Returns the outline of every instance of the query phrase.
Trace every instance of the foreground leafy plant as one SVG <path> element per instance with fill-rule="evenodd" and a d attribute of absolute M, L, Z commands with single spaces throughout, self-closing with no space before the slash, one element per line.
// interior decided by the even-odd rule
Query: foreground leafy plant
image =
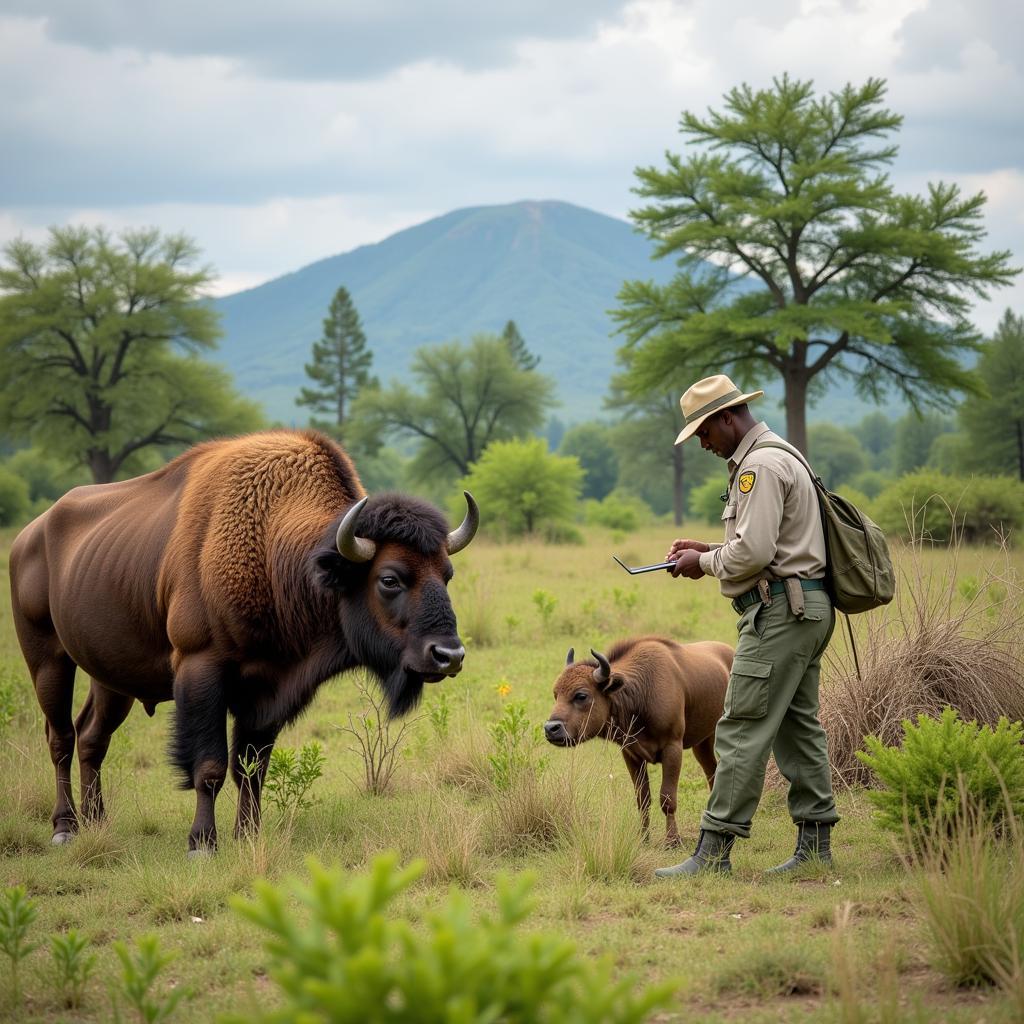
<path fill-rule="evenodd" d="M 61 990 L 64 1007 L 73 1009 L 81 1006 L 84 990 L 95 965 L 96 954 L 87 952 L 89 944 L 87 939 L 72 928 L 65 935 L 55 935 L 51 937 L 51 952 L 56 970 L 57 987 Z"/>
<path fill-rule="evenodd" d="M 0 901 L 0 949 L 10 958 L 13 1000 L 15 1006 L 20 1005 L 19 967 L 21 961 L 36 948 L 36 944 L 27 942 L 28 929 L 37 916 L 37 909 L 28 897 L 24 886 L 15 886 L 4 890 L 3 897 Z"/>
<path fill-rule="evenodd" d="M 396 897 L 422 874 L 422 862 L 400 870 L 394 854 L 378 856 L 366 874 L 347 878 L 339 868 L 328 869 L 311 860 L 309 885 L 293 881 L 288 894 L 266 882 L 257 882 L 257 900 L 233 902 L 239 912 L 268 933 L 266 948 L 271 957 L 270 975 L 283 991 L 284 1007 L 226 1019 L 231 1021 L 298 1022 L 321 1020 L 359 1024 L 435 1024 L 578 1022 L 582 1024 L 638 1024 L 669 1001 L 676 985 L 666 984 L 642 990 L 630 976 L 612 984 L 608 963 L 583 960 L 572 942 L 551 933 L 520 934 L 516 929 L 530 914 L 529 879 L 501 879 L 497 884 L 498 914 L 474 920 L 468 897 L 457 891 L 417 929 L 388 909 Z M 294 915 L 288 907 L 292 894 L 308 914 Z"/>
<path fill-rule="evenodd" d="M 163 998 L 152 991 L 154 983 L 163 970 L 174 958 L 173 954 L 163 953 L 159 947 L 159 940 L 154 935 L 146 935 L 137 939 L 135 951 L 122 942 L 113 942 L 113 948 L 122 965 L 121 991 L 135 1010 L 143 1024 L 159 1024 L 169 1018 L 181 1001 L 189 994 L 186 988 L 176 988 Z M 114 1019 L 120 1024 L 121 1018 L 119 1007 L 115 997 L 114 1002 Z"/>
<path fill-rule="evenodd" d="M 902 833 L 908 823 L 913 829 L 938 819 L 954 825 L 961 805 L 965 802 L 992 826 L 999 827 L 1009 813 L 1018 818 L 1024 811 L 1024 725 L 1001 718 L 995 729 L 960 720 L 957 710 L 947 707 L 939 719 L 919 714 L 916 725 L 904 720 L 902 747 L 887 747 L 872 735 L 865 739 L 866 752 L 861 750 L 856 756 L 875 773 L 886 789 L 867 793 L 876 810 L 876 820 L 883 828 Z"/>

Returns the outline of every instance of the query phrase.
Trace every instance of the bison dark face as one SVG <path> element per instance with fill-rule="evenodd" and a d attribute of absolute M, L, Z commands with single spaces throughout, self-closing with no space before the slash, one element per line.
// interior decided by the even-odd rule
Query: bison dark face
<path fill-rule="evenodd" d="M 545 738 L 556 746 L 572 746 L 598 736 L 608 727 L 612 712 L 610 696 L 623 685 L 623 676 L 613 672 L 607 660 L 599 653 L 592 651 L 595 661 L 574 663 L 574 651 L 570 647 L 565 667 L 554 685 L 555 704 L 544 726 Z"/>
<path fill-rule="evenodd" d="M 377 674 L 387 695 L 392 716 L 404 714 L 418 703 L 424 683 L 440 681 L 461 671 L 465 653 L 446 586 L 454 574 L 450 557 L 470 543 L 480 522 L 475 500 L 466 492 L 468 512 L 460 528 L 449 533 L 442 514 L 430 504 L 402 495 L 387 494 L 361 500 L 348 511 L 337 528 L 335 553 L 321 554 L 319 562 L 327 583 L 340 592 L 340 625 L 354 659 Z"/>

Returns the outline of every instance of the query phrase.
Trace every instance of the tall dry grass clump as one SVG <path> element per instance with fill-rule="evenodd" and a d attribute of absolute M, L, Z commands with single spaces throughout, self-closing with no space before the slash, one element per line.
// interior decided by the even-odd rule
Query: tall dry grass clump
<path fill-rule="evenodd" d="M 976 574 L 961 573 L 965 552 L 958 538 L 946 548 L 937 549 L 918 538 L 899 553 L 897 595 L 893 604 L 862 617 L 858 649 L 860 678 L 850 652 L 836 636 L 828 660 L 821 697 L 821 720 L 827 733 L 835 782 L 843 785 L 870 784 L 872 772 L 855 757 L 866 735 L 873 735 L 887 746 L 900 745 L 903 721 L 924 714 L 937 718 L 946 706 L 957 709 L 964 720 L 995 726 L 1002 715 L 1012 721 L 1024 719 L 1024 620 L 1020 607 L 1021 584 L 1003 545 L 996 565 Z M 936 552 L 943 554 L 938 568 L 934 565 Z M 837 621 L 837 635 L 845 624 Z"/>
<path fill-rule="evenodd" d="M 1019 822 L 1007 807 L 1007 827 L 1001 836 L 994 833 L 987 818 L 965 796 L 951 820 L 941 814 L 931 823 L 923 842 L 908 845 L 907 864 L 916 871 L 921 914 L 928 930 L 933 964 L 955 985 L 966 987 L 995 986 L 1002 990 L 1018 1013 L 1017 1019 L 1024 1019 L 1024 836 Z"/>

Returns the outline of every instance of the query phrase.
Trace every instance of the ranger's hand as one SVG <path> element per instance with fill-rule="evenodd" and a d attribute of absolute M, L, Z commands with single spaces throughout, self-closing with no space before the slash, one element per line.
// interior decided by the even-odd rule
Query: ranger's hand
<path fill-rule="evenodd" d="M 710 546 L 704 542 L 687 539 L 676 539 L 673 542 L 666 556 L 666 561 L 674 561 L 678 559 L 684 550 L 693 550 L 702 553 L 710 550 Z"/>
<path fill-rule="evenodd" d="M 675 579 L 681 575 L 691 579 L 701 579 L 705 574 L 699 563 L 700 556 L 702 552 L 694 548 L 688 548 L 681 552 L 674 567 L 668 570 Z"/>

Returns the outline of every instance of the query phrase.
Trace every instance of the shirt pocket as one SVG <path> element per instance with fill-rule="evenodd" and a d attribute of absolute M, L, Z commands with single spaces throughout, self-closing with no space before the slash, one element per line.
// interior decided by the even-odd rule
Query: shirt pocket
<path fill-rule="evenodd" d="M 721 520 L 724 521 L 737 518 L 737 506 L 735 502 L 731 504 L 727 504 L 722 513 Z"/>
<path fill-rule="evenodd" d="M 767 715 L 770 691 L 770 678 L 773 666 L 771 662 L 745 657 L 735 657 L 725 700 L 724 715 L 732 719 L 760 719 Z"/>

